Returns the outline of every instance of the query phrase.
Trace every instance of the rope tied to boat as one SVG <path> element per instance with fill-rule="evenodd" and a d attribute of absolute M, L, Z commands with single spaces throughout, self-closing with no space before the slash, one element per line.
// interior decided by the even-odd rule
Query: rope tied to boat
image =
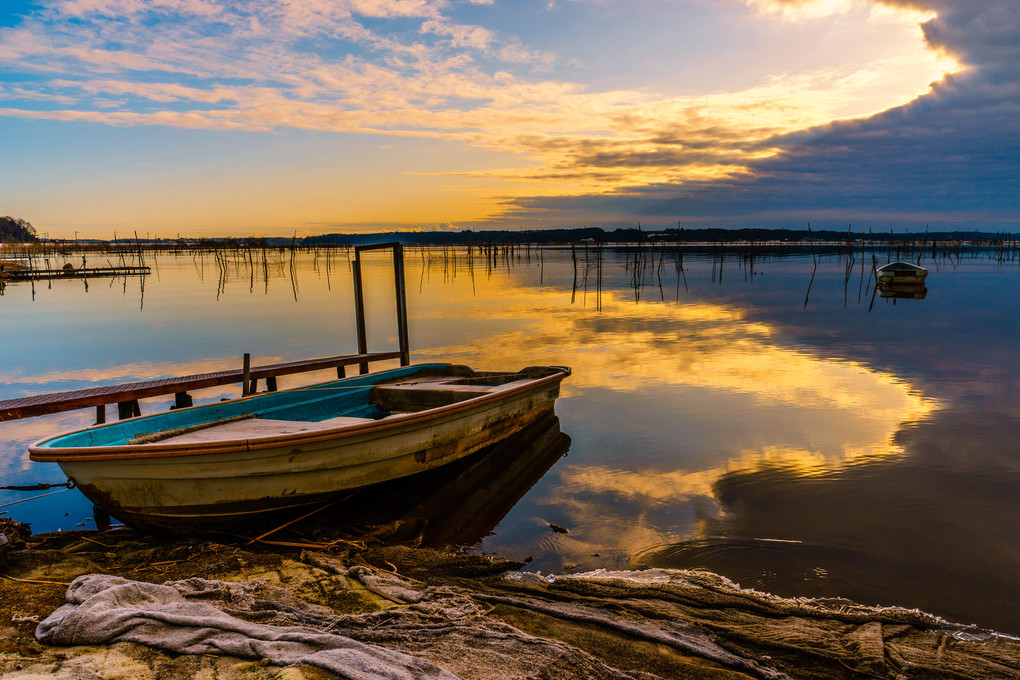
<path fill-rule="evenodd" d="M 27 491 L 39 491 L 59 487 L 64 487 L 68 489 L 74 488 L 74 483 L 70 480 L 68 480 L 64 483 L 57 484 L 53 483 L 39 483 L 32 485 L 14 485 L 0 486 L 0 490 Z"/>
<path fill-rule="evenodd" d="M 42 490 L 58 487 L 64 487 L 59 490 L 26 498 L 0 505 L 0 508 L 4 508 L 18 504 L 61 493 L 76 488 L 75 483 L 69 478 L 64 484 L 51 484 L 41 483 L 34 485 L 12 485 L 0 487 L 3 490 L 15 490 L 19 491 Z"/>

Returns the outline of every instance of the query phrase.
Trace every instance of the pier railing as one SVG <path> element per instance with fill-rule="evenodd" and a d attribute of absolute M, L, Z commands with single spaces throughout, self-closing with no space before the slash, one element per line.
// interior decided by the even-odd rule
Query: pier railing
<path fill-rule="evenodd" d="M 118 404 L 118 418 L 123 419 L 140 415 L 139 399 L 175 394 L 174 408 L 192 406 L 190 391 L 238 383 L 242 384 L 242 396 L 256 393 L 259 380 L 264 380 L 268 391 L 276 391 L 278 376 L 336 368 L 338 379 L 346 376 L 346 366 L 358 365 L 360 373 L 368 373 L 370 363 L 398 359 L 402 366 L 410 364 L 403 254 L 402 246 L 396 243 L 356 246 L 353 267 L 358 353 L 321 358 L 300 360 L 254 367 L 250 366 L 250 355 L 244 355 L 243 367 L 215 372 L 173 377 L 45 394 L 0 401 L 0 422 L 85 408 L 96 407 L 96 423 L 106 422 L 106 405 Z M 364 250 L 392 249 L 396 298 L 398 351 L 368 352 L 362 273 L 360 255 Z"/>
<path fill-rule="evenodd" d="M 105 406 L 118 403 L 118 414 L 121 419 L 140 415 L 138 399 L 175 394 L 175 407 L 183 407 L 193 405 L 189 391 L 245 382 L 245 372 L 243 366 L 237 369 L 60 392 L 0 401 L 0 422 L 92 407 L 97 407 L 97 423 L 106 422 Z M 370 362 L 402 358 L 401 352 L 379 352 L 310 359 L 253 367 L 249 368 L 249 377 L 244 390 L 246 394 L 254 394 L 258 380 L 266 380 L 268 391 L 275 391 L 277 376 L 335 368 L 339 377 L 345 377 L 345 367 L 351 365 L 366 365 Z"/>

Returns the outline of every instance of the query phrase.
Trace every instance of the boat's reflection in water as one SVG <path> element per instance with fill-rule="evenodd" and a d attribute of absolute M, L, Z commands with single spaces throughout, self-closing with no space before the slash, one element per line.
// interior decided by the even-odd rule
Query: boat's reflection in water
<path fill-rule="evenodd" d="M 362 489 L 347 499 L 309 519 L 304 530 L 321 535 L 340 532 L 356 537 L 362 535 L 388 543 L 411 543 L 434 547 L 449 546 L 471 546 L 487 536 L 525 494 L 569 450 L 570 438 L 560 430 L 560 419 L 551 411 L 534 423 L 512 435 L 470 456 L 428 472 Z"/>
<path fill-rule="evenodd" d="M 927 295 L 928 290 L 925 284 L 921 283 L 879 283 L 877 288 L 879 296 L 883 298 L 908 299 L 925 299 Z"/>

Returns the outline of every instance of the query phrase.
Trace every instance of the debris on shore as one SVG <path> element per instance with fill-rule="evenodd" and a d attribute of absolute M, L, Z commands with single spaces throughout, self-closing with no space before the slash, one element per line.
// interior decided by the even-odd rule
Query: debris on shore
<path fill-rule="evenodd" d="M 653 570 L 546 578 L 517 571 L 522 564 L 484 555 L 334 540 L 326 549 L 254 546 L 202 537 L 157 540 L 122 528 L 103 532 L 67 532 L 34 537 L 17 533 L 18 549 L 9 550 L 0 585 L 0 678 L 204 677 L 324 680 L 328 678 L 601 678 L 648 680 L 683 677 L 699 679 L 1020 678 L 1020 640 L 948 622 L 915 610 L 867 607 L 843 600 L 786 599 L 744 589 L 720 576 L 702 571 Z"/>

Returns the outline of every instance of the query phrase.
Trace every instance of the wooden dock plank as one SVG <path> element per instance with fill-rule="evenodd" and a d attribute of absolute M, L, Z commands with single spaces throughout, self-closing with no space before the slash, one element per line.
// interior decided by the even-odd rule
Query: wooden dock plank
<path fill-rule="evenodd" d="M 15 399 L 0 401 L 0 421 L 5 421 L 141 399 L 243 382 L 243 370 L 239 368 L 224 371 L 166 378 L 37 395 Z M 279 376 L 385 360 L 400 359 L 402 355 L 400 351 L 357 354 L 294 361 L 255 367 L 251 367 L 251 380 L 274 379 Z"/>

